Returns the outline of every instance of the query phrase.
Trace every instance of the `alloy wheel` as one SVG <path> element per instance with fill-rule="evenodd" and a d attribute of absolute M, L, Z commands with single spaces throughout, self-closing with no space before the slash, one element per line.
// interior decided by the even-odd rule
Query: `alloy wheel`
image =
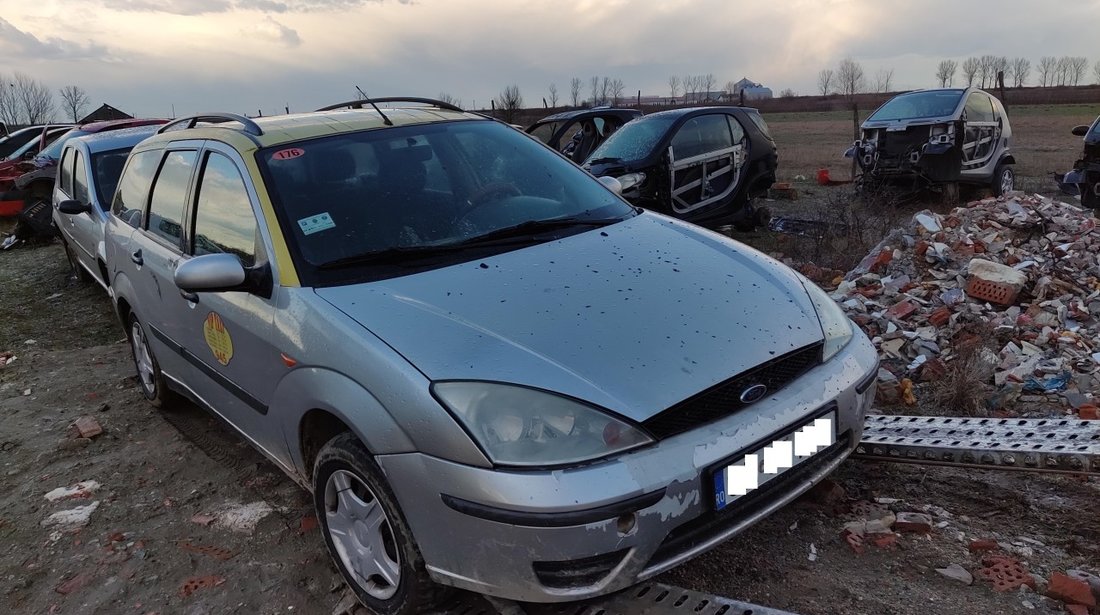
<path fill-rule="evenodd" d="M 326 483 L 324 498 L 327 530 L 342 564 L 362 590 L 378 600 L 387 600 L 395 595 L 401 580 L 400 556 L 389 519 L 373 491 L 357 475 L 345 470 L 337 470 L 330 475 Z"/>
<path fill-rule="evenodd" d="M 149 350 L 141 325 L 136 320 L 132 323 L 131 330 L 131 339 L 132 349 L 138 371 L 138 375 L 142 385 L 148 393 L 155 393 L 155 372 L 151 353 Z"/>

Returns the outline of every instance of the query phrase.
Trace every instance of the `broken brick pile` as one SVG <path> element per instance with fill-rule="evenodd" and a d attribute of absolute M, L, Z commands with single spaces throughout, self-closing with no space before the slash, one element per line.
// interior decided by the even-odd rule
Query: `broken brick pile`
<path fill-rule="evenodd" d="M 1003 410 L 1021 399 L 1034 402 L 1056 401 L 1078 412 L 1081 418 L 1096 418 L 1100 384 L 1100 230 L 1090 211 L 1042 197 L 1018 195 L 974 202 L 943 215 L 924 210 L 905 227 L 894 231 L 839 283 L 832 295 L 872 339 L 880 353 L 879 391 L 884 400 L 915 403 L 912 384 L 940 379 L 967 344 L 988 367 L 996 393 L 989 396 L 989 411 Z"/>

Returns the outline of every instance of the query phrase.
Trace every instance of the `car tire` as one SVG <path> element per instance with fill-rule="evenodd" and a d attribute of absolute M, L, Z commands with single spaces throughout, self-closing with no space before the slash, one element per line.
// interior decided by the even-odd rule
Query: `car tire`
<path fill-rule="evenodd" d="M 412 533 L 382 472 L 362 443 L 349 431 L 332 438 L 319 452 L 313 471 L 314 502 L 317 516 L 331 558 L 349 586 L 363 605 L 378 615 L 411 615 L 424 612 L 446 598 L 451 589 L 435 583 L 430 579 Z M 376 551 L 381 555 L 367 557 Z"/>
<path fill-rule="evenodd" d="M 1100 193 L 1098 193 L 1097 188 L 1100 187 L 1100 182 L 1093 184 L 1081 184 L 1080 194 L 1082 207 L 1091 208 L 1100 212 Z"/>
<path fill-rule="evenodd" d="M 993 195 L 999 197 L 1015 189 L 1015 173 L 1011 165 L 1002 163 L 997 166 L 992 181 L 992 185 Z"/>
<path fill-rule="evenodd" d="M 137 317 L 132 312 L 128 319 L 129 325 L 127 331 L 139 383 L 142 393 L 150 404 L 158 408 L 167 408 L 175 399 L 174 393 L 169 390 L 166 384 L 165 379 L 149 343 L 145 329 Z"/>

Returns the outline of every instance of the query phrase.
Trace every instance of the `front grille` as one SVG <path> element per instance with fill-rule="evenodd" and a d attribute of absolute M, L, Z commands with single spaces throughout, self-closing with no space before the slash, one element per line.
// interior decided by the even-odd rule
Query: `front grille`
<path fill-rule="evenodd" d="M 815 454 L 813 458 L 787 471 L 748 494 L 739 498 L 720 511 L 711 510 L 671 531 L 647 563 L 648 568 L 673 558 L 696 547 L 729 528 L 741 523 L 772 503 L 795 484 L 805 480 L 826 465 L 830 464 L 846 454 L 851 440 L 851 431 L 840 434 L 835 443 Z M 704 476 L 704 485 L 709 485 L 710 476 Z"/>
<path fill-rule="evenodd" d="M 628 550 L 623 550 L 581 559 L 562 561 L 537 561 L 532 563 L 533 569 L 540 582 L 547 587 L 561 589 L 583 587 L 594 585 L 607 576 L 622 560 Z"/>
<path fill-rule="evenodd" d="M 759 384 L 766 386 L 768 394 L 773 394 L 821 362 L 823 343 L 817 343 L 784 355 L 740 374 L 669 408 L 643 422 L 643 426 L 656 438 L 663 439 L 685 432 L 733 413 L 746 405 L 740 399 L 741 395 L 748 387 Z"/>

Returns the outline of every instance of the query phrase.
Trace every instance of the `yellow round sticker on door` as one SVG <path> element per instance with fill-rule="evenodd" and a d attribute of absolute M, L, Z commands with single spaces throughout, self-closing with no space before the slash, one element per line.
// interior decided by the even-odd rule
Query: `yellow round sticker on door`
<path fill-rule="evenodd" d="M 233 356 L 233 347 L 232 340 L 221 318 L 217 313 L 211 312 L 204 321 L 203 328 L 204 337 L 216 360 L 222 365 L 228 365 Z"/>

